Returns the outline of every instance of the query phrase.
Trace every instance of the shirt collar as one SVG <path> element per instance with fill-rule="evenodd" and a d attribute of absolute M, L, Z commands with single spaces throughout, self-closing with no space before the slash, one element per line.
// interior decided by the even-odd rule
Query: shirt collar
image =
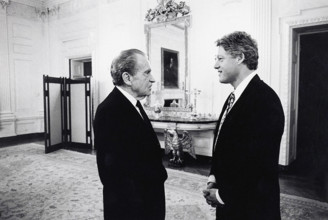
<path fill-rule="evenodd" d="M 137 102 L 137 100 L 130 94 L 120 87 L 118 86 L 115 87 L 130 101 L 133 106 L 136 106 Z"/>
<path fill-rule="evenodd" d="M 233 92 L 235 96 L 235 100 L 234 103 L 236 103 L 236 102 L 239 98 L 243 92 L 246 88 L 249 83 L 257 73 L 255 71 L 253 72 L 246 77 L 237 87 Z"/>

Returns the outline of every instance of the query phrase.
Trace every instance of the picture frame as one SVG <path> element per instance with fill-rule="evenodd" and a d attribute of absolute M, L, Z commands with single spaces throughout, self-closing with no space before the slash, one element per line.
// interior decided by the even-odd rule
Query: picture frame
<path fill-rule="evenodd" d="M 179 87 L 179 51 L 176 51 L 171 49 L 163 48 L 162 46 L 161 51 L 161 76 L 162 86 L 166 89 L 178 89 Z"/>

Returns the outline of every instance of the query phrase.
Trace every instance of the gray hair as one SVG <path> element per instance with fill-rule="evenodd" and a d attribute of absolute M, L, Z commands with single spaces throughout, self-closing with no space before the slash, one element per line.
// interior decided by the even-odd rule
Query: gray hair
<path fill-rule="evenodd" d="M 124 72 L 128 72 L 129 74 L 134 75 L 137 70 L 136 68 L 137 62 L 136 55 L 138 54 L 146 57 L 145 53 L 137 49 L 129 49 L 127 50 L 121 51 L 119 55 L 113 60 L 111 66 L 111 70 L 110 70 L 114 86 L 115 85 L 123 85 L 124 83 L 123 78 L 122 80 L 122 75 Z"/>

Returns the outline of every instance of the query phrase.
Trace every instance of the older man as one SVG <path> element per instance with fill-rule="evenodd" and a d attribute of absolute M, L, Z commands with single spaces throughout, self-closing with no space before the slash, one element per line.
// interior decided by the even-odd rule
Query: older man
<path fill-rule="evenodd" d="M 98 106 L 94 123 L 95 145 L 97 152 L 97 160 L 99 175 L 103 186 L 104 217 L 111 220 L 116 219 L 161 220 L 165 218 L 165 205 L 164 182 L 167 178 L 167 173 L 162 164 L 162 154 L 157 137 L 145 112 L 139 101 L 151 94 L 151 87 L 154 82 L 149 63 L 144 53 L 136 49 L 129 49 L 121 52 L 113 61 L 111 67 L 111 74 L 115 87 L 105 100 Z"/>

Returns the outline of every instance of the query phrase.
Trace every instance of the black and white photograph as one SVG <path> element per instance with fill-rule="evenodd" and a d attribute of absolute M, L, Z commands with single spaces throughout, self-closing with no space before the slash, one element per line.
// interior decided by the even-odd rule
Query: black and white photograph
<path fill-rule="evenodd" d="M 0 0 L 0 220 L 240 220 L 328 220 L 328 39 L 328 0 L 54 0 Z"/>

